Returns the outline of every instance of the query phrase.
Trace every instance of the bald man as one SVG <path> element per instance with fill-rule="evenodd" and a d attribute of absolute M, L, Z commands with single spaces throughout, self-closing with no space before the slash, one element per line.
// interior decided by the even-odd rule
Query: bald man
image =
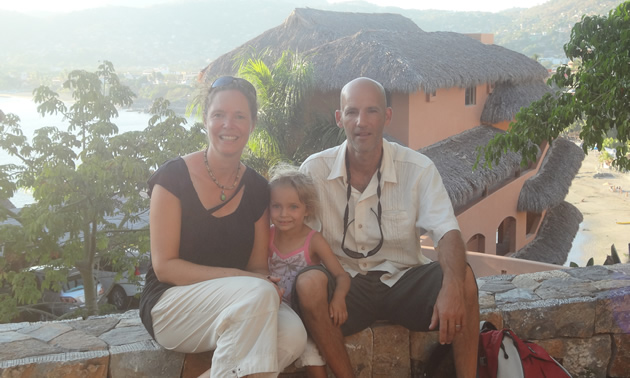
<path fill-rule="evenodd" d="M 346 298 L 349 319 L 340 327 L 335 326 L 329 317 L 328 294 L 332 289 L 335 281 L 323 267 L 306 270 L 297 277 L 295 288 L 299 301 L 298 306 L 307 329 L 336 377 L 354 377 L 342 336 L 357 333 L 378 320 L 386 320 L 414 331 L 439 330 L 439 343 L 453 344 L 457 377 L 475 377 L 479 326 L 478 291 L 473 273 L 466 261 L 465 248 L 450 200 L 435 166 L 427 157 L 415 151 L 383 139 L 384 128 L 392 121 L 392 110 L 387 104 L 385 90 L 381 84 L 369 78 L 358 78 L 345 85 L 341 92 L 340 107 L 335 113 L 337 125 L 345 131 L 347 140 L 341 145 L 310 156 L 300 168 L 313 178 L 322 202 L 321 227 L 323 234 L 344 268 L 352 277 L 351 289 Z M 420 237 L 425 233 L 434 241 L 439 257 L 438 262 L 433 262 L 421 254 Z"/>

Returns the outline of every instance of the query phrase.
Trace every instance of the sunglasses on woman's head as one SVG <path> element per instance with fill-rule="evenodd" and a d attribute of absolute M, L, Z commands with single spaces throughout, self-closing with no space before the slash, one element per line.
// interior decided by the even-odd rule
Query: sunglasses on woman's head
<path fill-rule="evenodd" d="M 218 88 L 227 86 L 231 86 L 236 87 L 242 89 L 245 93 L 250 95 L 256 98 L 256 91 L 253 85 L 248 81 L 244 79 L 236 77 L 228 76 L 223 76 L 216 79 L 211 85 L 211 90 Z"/>

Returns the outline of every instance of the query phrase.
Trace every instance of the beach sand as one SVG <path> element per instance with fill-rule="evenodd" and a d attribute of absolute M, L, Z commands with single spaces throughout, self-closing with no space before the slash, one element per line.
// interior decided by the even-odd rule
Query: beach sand
<path fill-rule="evenodd" d="M 589 258 L 593 257 L 596 265 L 603 264 L 606 258 L 610 253 L 611 245 L 614 244 L 622 262 L 629 262 L 628 256 L 630 240 L 630 224 L 619 224 L 615 222 L 630 222 L 630 173 L 620 173 L 616 170 L 603 167 L 599 160 L 599 151 L 591 151 L 585 158 L 578 173 L 573 181 L 565 200 L 578 208 L 583 215 L 584 219 L 574 240 L 572 249 L 565 265 L 574 262 L 581 266 L 585 266 Z"/>

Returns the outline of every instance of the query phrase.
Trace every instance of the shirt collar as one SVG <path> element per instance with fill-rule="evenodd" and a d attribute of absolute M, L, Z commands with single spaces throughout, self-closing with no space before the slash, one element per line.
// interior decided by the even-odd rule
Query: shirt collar
<path fill-rule="evenodd" d="M 392 153 L 392 148 L 389 142 L 384 139 L 383 142 L 383 154 L 382 169 L 381 173 L 383 182 L 388 182 L 397 183 L 397 178 Z M 334 180 L 338 178 L 343 178 L 344 185 L 347 181 L 347 178 L 345 166 L 345 160 L 347 145 L 347 139 L 339 147 L 329 175 L 328 174 L 327 180 Z"/>
<path fill-rule="evenodd" d="M 334 180 L 338 178 L 342 178 L 345 185 L 347 179 L 345 167 L 345 152 L 347 148 L 347 139 L 338 147 L 335 159 L 331 168 L 330 175 L 326 178 L 329 180 Z"/>

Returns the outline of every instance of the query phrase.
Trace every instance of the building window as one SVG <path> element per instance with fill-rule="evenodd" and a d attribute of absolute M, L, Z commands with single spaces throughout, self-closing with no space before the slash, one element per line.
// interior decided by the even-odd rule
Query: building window
<path fill-rule="evenodd" d="M 475 105 L 476 103 L 476 87 L 470 87 L 466 89 L 465 98 L 465 105 Z"/>
<path fill-rule="evenodd" d="M 436 97 L 436 91 L 434 91 L 426 93 L 426 102 L 431 102 L 435 101 Z"/>

